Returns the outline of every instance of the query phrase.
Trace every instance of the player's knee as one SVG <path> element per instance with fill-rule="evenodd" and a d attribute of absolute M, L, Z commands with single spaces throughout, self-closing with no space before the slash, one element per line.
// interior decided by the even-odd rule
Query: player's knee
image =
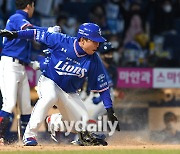
<path fill-rule="evenodd" d="M 53 94 L 49 94 L 43 99 L 50 103 L 55 103 L 59 100 L 58 99 L 57 95 Z"/>

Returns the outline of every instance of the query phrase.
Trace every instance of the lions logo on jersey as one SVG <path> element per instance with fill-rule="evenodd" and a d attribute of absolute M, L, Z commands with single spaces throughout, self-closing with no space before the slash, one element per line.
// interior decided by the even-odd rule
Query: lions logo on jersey
<path fill-rule="evenodd" d="M 87 72 L 87 69 L 79 67 L 80 66 L 74 66 L 70 64 L 68 63 L 70 62 L 65 62 L 63 65 L 63 61 L 59 61 L 54 68 L 55 68 L 57 73 L 60 75 L 64 75 L 79 76 L 77 77 L 82 78 L 84 77 L 86 72 Z"/>

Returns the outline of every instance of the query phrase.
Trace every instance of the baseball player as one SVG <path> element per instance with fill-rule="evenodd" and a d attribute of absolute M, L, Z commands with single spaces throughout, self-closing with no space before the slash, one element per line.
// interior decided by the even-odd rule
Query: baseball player
<path fill-rule="evenodd" d="M 17 39 L 11 40 L 4 37 L 3 44 L 3 49 L 1 55 L 1 65 L 0 74 L 1 78 L 0 82 L 3 99 L 3 105 L 0 111 L 0 139 L 3 145 L 5 131 L 9 122 L 9 118 L 11 117 L 13 109 L 16 105 L 16 101 L 19 105 L 21 116 L 20 116 L 22 131 L 22 135 L 25 130 L 25 128 L 29 120 L 31 111 L 30 98 L 30 90 L 27 75 L 25 70 L 25 66 L 30 62 L 31 41 L 24 39 L 25 40 Z M 17 9 L 16 13 L 11 16 L 7 21 L 6 28 L 4 29 L 15 31 L 28 29 L 35 28 L 46 30 L 48 29 L 34 26 L 29 22 L 29 18 L 31 18 L 33 14 L 34 10 L 34 0 L 17 0 L 15 1 Z"/>
<path fill-rule="evenodd" d="M 61 33 L 50 33 L 46 31 L 40 30 L 27 30 L 15 31 L 1 30 L 0 35 L 8 38 L 9 39 L 17 38 L 22 39 L 34 39 L 39 42 L 47 45 L 51 49 L 51 54 L 50 61 L 47 67 L 45 72 L 41 76 L 38 83 L 38 89 L 39 99 L 32 112 L 30 120 L 26 128 L 25 133 L 23 137 L 24 145 L 29 146 L 34 146 L 38 144 L 36 138 L 38 130 L 44 120 L 49 109 L 55 104 L 57 105 L 64 119 L 70 122 L 74 121 L 75 122 L 83 120 L 88 122 L 88 113 L 77 92 L 78 89 L 82 87 L 84 80 L 88 77 L 89 86 L 92 91 L 99 92 L 104 104 L 105 109 L 106 108 L 108 117 L 110 121 L 117 124 L 116 130 L 120 131 L 119 124 L 114 112 L 113 107 L 112 101 L 110 95 L 108 83 L 106 79 L 104 67 L 96 51 L 98 47 L 100 42 L 105 42 L 105 39 L 101 35 L 101 30 L 99 26 L 93 23 L 85 23 L 80 26 L 78 30 L 77 37 L 71 37 Z M 74 127 L 74 132 L 78 132 L 80 139 L 82 145 L 108 145 L 104 140 L 97 139 L 96 135 L 93 134 L 85 130 L 81 130 L 77 131 Z"/>
<path fill-rule="evenodd" d="M 99 94 L 100 93 L 90 92 L 89 96 L 87 93 L 89 93 L 88 90 L 88 85 L 86 84 L 84 84 L 83 89 L 80 93 L 81 100 L 82 99 L 84 98 L 84 104 L 87 110 L 89 118 L 89 123 L 97 123 L 98 117 L 104 115 L 106 112 L 103 103 Z M 51 137 L 55 142 L 59 143 L 60 141 L 60 139 L 58 135 L 61 130 L 62 115 L 60 113 L 56 113 L 51 115 L 46 118 L 46 122 L 48 127 L 48 129 L 50 132 Z M 99 53 L 103 63 L 105 66 L 106 69 L 111 64 L 110 59 L 111 61 L 113 52 L 115 49 L 112 45 L 111 42 L 103 42 L 98 49 L 98 53 Z M 111 95 L 111 99 L 114 100 L 113 93 L 113 87 L 115 83 L 116 85 L 116 81 L 113 82 L 112 78 L 111 77 L 112 73 L 107 71 L 106 76 L 110 89 Z M 44 67 L 48 64 L 44 61 L 47 61 L 45 57 L 44 60 L 39 61 L 41 66 L 41 71 L 43 71 Z M 117 74 L 117 73 L 113 73 L 113 77 L 118 75 Z M 83 97 L 85 96 L 81 97 L 82 93 L 86 95 L 85 98 Z M 71 143 L 75 143 L 77 142 L 73 142 Z M 75 141 L 77 140 L 76 138 Z"/>

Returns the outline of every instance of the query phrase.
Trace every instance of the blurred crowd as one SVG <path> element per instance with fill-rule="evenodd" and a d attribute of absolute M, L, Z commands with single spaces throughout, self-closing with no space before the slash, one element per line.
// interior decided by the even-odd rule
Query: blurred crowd
<path fill-rule="evenodd" d="M 93 22 L 98 24 L 102 29 L 102 33 L 113 45 L 116 50 L 113 54 L 113 58 L 112 63 L 119 67 L 176 67 L 180 66 L 180 43 L 178 42 L 180 37 L 180 0 L 95 0 L 45 0 L 36 0 L 35 7 L 35 12 L 34 16 L 30 21 L 36 25 L 43 26 L 49 26 L 60 25 L 63 33 L 66 33 L 72 36 L 76 36 L 77 29 L 80 24 L 86 22 Z M 15 10 L 14 0 L 0 0 L 0 29 L 3 29 L 8 18 Z M 0 47 L 2 47 L 1 43 Z"/>

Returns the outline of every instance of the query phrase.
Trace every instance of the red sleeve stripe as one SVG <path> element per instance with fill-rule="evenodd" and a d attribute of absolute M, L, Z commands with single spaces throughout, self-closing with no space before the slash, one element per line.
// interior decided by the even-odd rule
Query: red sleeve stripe
<path fill-rule="evenodd" d="M 24 24 L 22 27 L 21 25 L 21 30 L 24 30 L 28 28 L 29 27 L 33 27 L 33 25 L 29 23 Z"/>
<path fill-rule="evenodd" d="M 108 87 L 106 88 L 105 88 L 101 90 L 90 90 L 93 92 L 102 92 L 110 88 Z"/>

